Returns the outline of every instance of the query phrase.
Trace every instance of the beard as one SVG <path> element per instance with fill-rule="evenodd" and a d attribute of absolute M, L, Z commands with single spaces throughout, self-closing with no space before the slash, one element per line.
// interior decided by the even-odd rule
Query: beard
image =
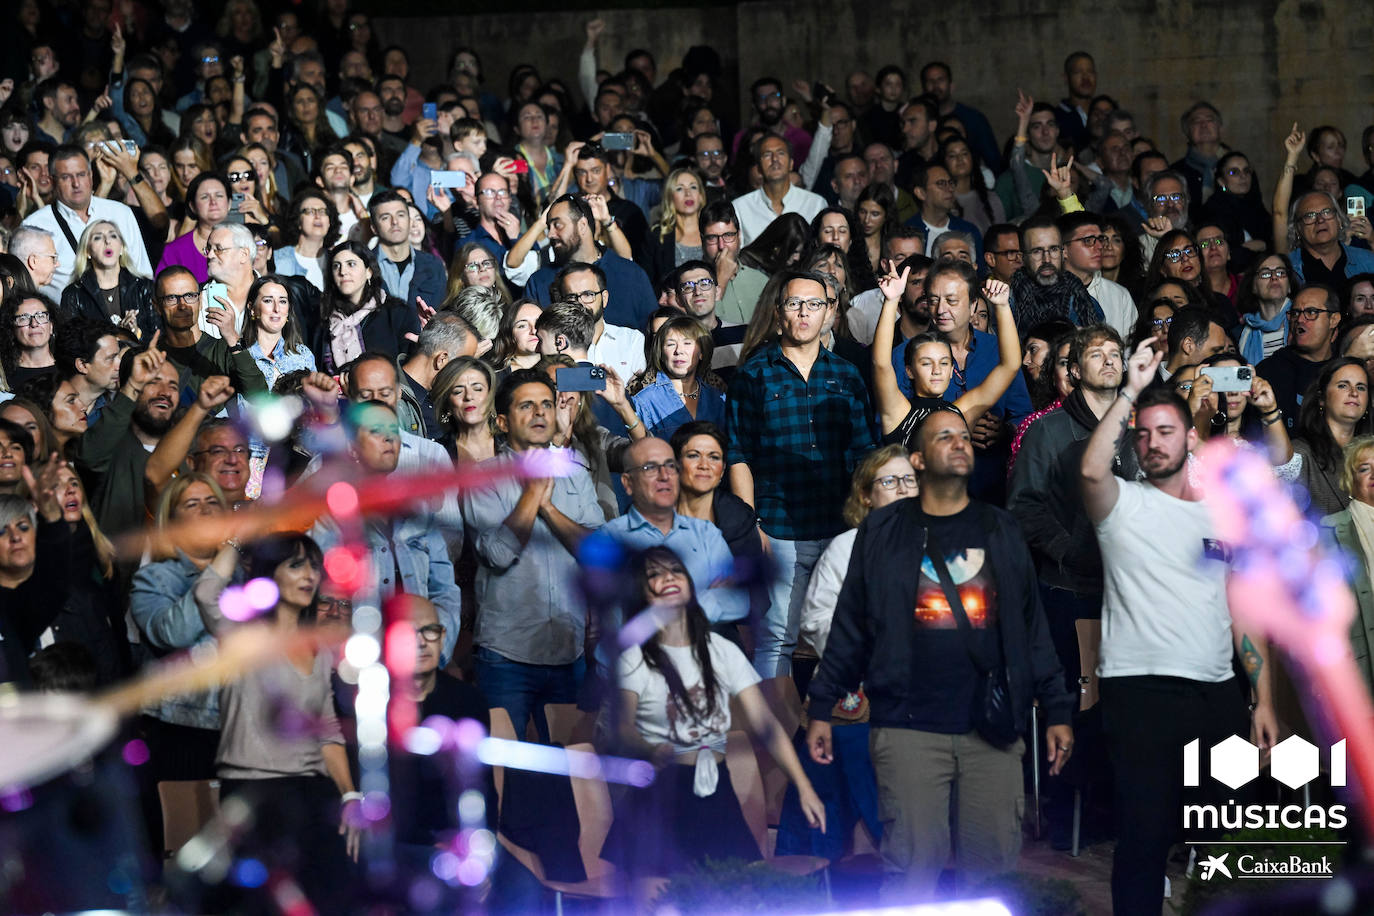
<path fill-rule="evenodd" d="M 151 436 L 161 437 L 172 427 L 175 408 L 164 417 L 160 418 L 151 414 L 147 403 L 140 401 L 136 405 L 132 415 L 132 423 L 141 431 Z"/>
<path fill-rule="evenodd" d="M 404 111 L 405 107 L 405 99 L 400 99 L 392 98 L 383 102 L 383 111 L 387 116 L 394 117 L 401 115 Z"/>
<path fill-rule="evenodd" d="M 556 238 L 550 239 L 550 246 L 553 252 L 553 261 L 555 266 L 564 266 L 572 259 L 573 255 L 581 246 L 580 236 L 576 235 L 570 240 L 566 241 Z"/>
<path fill-rule="evenodd" d="M 1160 480 L 1170 478 L 1183 469 L 1188 457 L 1187 451 L 1175 462 L 1164 464 L 1156 463 L 1147 465 L 1149 454 L 1140 463 L 1147 480 Z M 1166 461 L 1168 456 L 1160 456 Z"/>
<path fill-rule="evenodd" d="M 781 108 L 775 108 L 767 107 L 759 111 L 759 122 L 762 126 L 771 128 L 780 121 L 783 113 Z"/>
<path fill-rule="evenodd" d="M 1050 272 L 1045 268 L 1041 268 L 1035 272 L 1034 277 L 1036 283 L 1043 287 L 1049 287 L 1054 286 L 1058 279 L 1059 275 L 1059 271 Z"/>

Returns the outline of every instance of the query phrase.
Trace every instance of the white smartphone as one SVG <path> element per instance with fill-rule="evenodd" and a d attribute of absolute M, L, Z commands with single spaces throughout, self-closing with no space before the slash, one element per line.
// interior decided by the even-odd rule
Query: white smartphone
<path fill-rule="evenodd" d="M 1347 215 L 1352 219 L 1364 217 L 1366 212 L 1365 199 L 1361 196 L 1346 197 Z"/>
<path fill-rule="evenodd" d="M 1253 369 L 1249 366 L 1227 366 L 1225 367 L 1204 367 L 1199 371 L 1211 379 L 1213 392 L 1229 393 L 1234 392 L 1248 392 L 1252 389 Z"/>

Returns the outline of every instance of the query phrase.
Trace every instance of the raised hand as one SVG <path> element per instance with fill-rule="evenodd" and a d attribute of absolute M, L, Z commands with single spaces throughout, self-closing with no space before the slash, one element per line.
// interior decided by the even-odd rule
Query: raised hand
<path fill-rule="evenodd" d="M 1147 339 L 1139 344 L 1127 363 L 1127 377 L 1124 388 L 1133 396 L 1144 390 L 1154 380 L 1157 370 L 1163 359 L 1163 352 L 1154 350 L 1152 339 Z"/>
<path fill-rule="evenodd" d="M 1261 414 L 1270 414 L 1277 409 L 1277 403 L 1271 384 L 1257 374 L 1253 374 L 1251 390 L 1251 401 Z"/>
<path fill-rule="evenodd" d="M 230 303 L 223 297 L 217 295 L 213 298 L 221 307 L 208 306 L 205 310 L 206 321 L 218 329 L 225 344 L 231 348 L 237 345 L 239 341 L 239 336 L 236 326 L 236 313 Z"/>
<path fill-rule="evenodd" d="M 113 27 L 111 37 L 110 45 L 113 55 L 117 58 L 122 59 L 126 52 L 127 44 L 125 37 L 123 35 L 121 26 L 117 21 Z"/>
<path fill-rule="evenodd" d="M 596 46 L 605 30 L 605 21 L 598 17 L 588 21 L 585 25 L 585 32 L 588 45 Z"/>
<path fill-rule="evenodd" d="M 49 522 L 59 521 L 62 516 L 60 501 L 58 495 L 59 485 L 58 472 L 67 465 L 56 452 L 51 452 L 36 478 L 31 468 L 27 464 L 21 467 L 22 477 L 40 514 Z"/>
<path fill-rule="evenodd" d="M 132 389 L 131 399 L 136 399 L 137 395 L 157 374 L 166 359 L 165 354 L 157 348 L 160 337 L 160 330 L 155 332 L 149 343 L 149 348 L 134 357 L 129 377 L 126 386 Z"/>
<path fill-rule="evenodd" d="M 436 310 L 428 305 L 422 297 L 417 295 L 416 300 L 418 318 L 422 331 L 436 314 Z"/>
<path fill-rule="evenodd" d="M 585 199 L 591 209 L 595 221 L 599 224 L 603 224 L 611 219 L 606 198 L 601 195 L 593 194 L 585 196 Z"/>
<path fill-rule="evenodd" d="M 994 278 L 989 278 L 985 283 L 983 289 L 983 295 L 994 307 L 1010 307 L 1010 291 L 1007 284 Z"/>
<path fill-rule="evenodd" d="M 1284 145 L 1290 162 L 1295 162 L 1301 152 L 1305 146 L 1305 132 L 1300 129 L 1298 123 L 1294 122 L 1290 131 L 1284 141 Z"/>
<path fill-rule="evenodd" d="M 634 145 L 633 154 L 649 157 L 654 153 L 650 136 L 647 131 L 641 130 L 634 130 Z"/>
<path fill-rule="evenodd" d="M 1033 97 L 1017 88 L 1017 101 L 1014 107 L 1014 111 L 1018 118 L 1018 122 L 1021 126 L 1017 133 L 1020 135 L 1025 135 L 1025 128 L 1028 126 L 1034 103 Z"/>
<path fill-rule="evenodd" d="M 1072 170 L 1074 159 L 1072 153 L 1065 165 L 1059 166 L 1057 160 L 1057 150 L 1052 155 L 1050 170 L 1040 169 L 1046 181 L 1055 192 L 1057 197 L 1062 200 L 1067 199 L 1072 195 Z"/>
<path fill-rule="evenodd" d="M 905 291 L 910 274 L 910 267 L 897 272 L 894 265 L 889 264 L 887 272 L 878 281 L 878 286 L 884 297 L 884 301 L 899 301 Z"/>
<path fill-rule="evenodd" d="M 331 376 L 326 373 L 316 371 L 311 373 L 302 380 L 302 396 L 319 411 L 332 411 L 337 409 L 338 401 L 341 393 L 338 382 Z"/>
<path fill-rule="evenodd" d="M 505 232 L 508 237 L 512 239 L 516 238 L 520 233 L 520 225 L 519 218 L 512 211 L 500 211 L 495 214 L 494 220 Z"/>
<path fill-rule="evenodd" d="M 226 376 L 209 376 L 201 384 L 196 402 L 198 407 L 208 413 L 212 413 L 225 403 L 235 394 L 235 390 L 230 383 L 230 379 Z"/>
<path fill-rule="evenodd" d="M 453 200 L 448 190 L 431 185 L 426 188 L 426 198 L 436 209 L 441 214 L 446 213 L 453 207 Z"/>
<path fill-rule="evenodd" d="M 273 33 L 274 37 L 268 47 L 270 58 L 272 69 L 279 69 L 284 63 L 286 50 L 285 43 L 279 27 L 273 27 Z"/>
<path fill-rule="evenodd" d="M 230 65 L 232 77 L 236 81 L 240 80 L 244 77 L 245 67 L 244 58 L 240 55 L 234 55 L 230 60 Z"/>
<path fill-rule="evenodd" d="M 596 393 L 614 407 L 621 407 L 629 404 L 625 392 L 625 382 L 609 365 L 601 364 L 600 368 L 606 373 L 606 388 Z"/>
<path fill-rule="evenodd" d="M 1151 217 L 1142 224 L 1142 228 L 1145 233 L 1157 239 L 1161 239 L 1166 234 L 1173 229 L 1172 224 L 1167 216 L 1160 215 Z"/>
<path fill-rule="evenodd" d="M 795 95 L 799 98 L 808 103 L 813 102 L 813 94 L 810 86 L 805 80 L 797 79 L 792 82 L 791 87 Z"/>

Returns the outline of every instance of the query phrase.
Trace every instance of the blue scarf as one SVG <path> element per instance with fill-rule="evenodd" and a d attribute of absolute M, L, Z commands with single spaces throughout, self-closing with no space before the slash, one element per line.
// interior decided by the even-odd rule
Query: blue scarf
<path fill-rule="evenodd" d="M 1283 342 L 1287 344 L 1287 319 L 1292 300 L 1286 300 L 1275 317 L 1266 321 L 1258 311 L 1247 313 L 1242 316 L 1242 329 L 1239 340 L 1240 355 L 1252 366 L 1257 365 L 1264 357 L 1263 337 L 1265 333 L 1284 329 Z"/>

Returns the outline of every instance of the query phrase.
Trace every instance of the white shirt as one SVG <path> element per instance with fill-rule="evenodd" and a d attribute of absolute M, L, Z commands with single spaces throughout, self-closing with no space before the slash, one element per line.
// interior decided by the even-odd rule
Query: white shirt
<path fill-rule="evenodd" d="M 809 581 L 801 614 L 800 635 L 814 650 L 817 656 L 823 656 L 840 591 L 845 581 L 858 529 L 854 528 L 835 536 L 817 561 Z"/>
<path fill-rule="evenodd" d="M 144 277 L 152 277 L 152 269 L 138 224 L 131 208 L 120 202 L 93 196 L 88 209 L 90 220 L 107 220 L 117 225 L 132 263 L 134 273 Z M 62 291 L 72 282 L 76 253 L 58 224 L 51 207 L 45 205 L 24 220 L 23 225 L 48 231 L 52 234 L 58 257 L 57 267 L 50 282 L 41 291 L 56 302 L 61 300 Z M 67 205 L 58 202 L 56 205 L 78 243 L 89 222 L 84 220 Z"/>
<path fill-rule="evenodd" d="M 212 279 L 206 283 L 202 289 L 200 314 L 198 320 L 198 325 L 204 333 L 218 340 L 222 336 L 218 327 L 207 320 L 208 310 L 212 308 L 223 308 L 215 297 L 217 296 L 229 302 L 235 313 L 235 331 L 242 337 L 244 328 L 246 308 L 240 309 L 234 306 L 226 285 L 220 281 Z"/>
<path fill-rule="evenodd" d="M 762 187 L 736 199 L 733 203 L 739 221 L 742 246 L 749 244 L 763 232 L 779 214 L 774 211 L 772 204 Z M 809 222 L 828 205 L 824 198 L 817 194 L 791 185 L 783 199 L 783 213 L 798 213 Z"/>
<path fill-rule="evenodd" d="M 636 330 L 605 323 L 601 337 L 588 348 L 588 360 L 595 365 L 609 365 L 627 385 L 635 375 L 644 370 L 646 366 L 644 352 L 645 343 L 643 334 Z"/>
<path fill-rule="evenodd" d="M 1130 337 L 1138 316 L 1137 308 L 1128 290 L 1123 286 L 1107 279 L 1099 271 L 1095 273 L 1087 288 L 1088 292 L 1097 302 L 1103 312 L 1105 322 L 1118 332 L 1124 340 Z"/>
<path fill-rule="evenodd" d="M 1108 516 L 1095 526 L 1103 562 L 1105 588 L 1102 609 L 1102 633 L 1098 671 L 1100 678 L 1145 675 L 1180 677 L 1214 684 L 1232 678 L 1232 628 L 1225 587 L 1229 564 L 1206 505 L 1201 501 L 1184 501 L 1166 494 L 1149 482 L 1118 481 L 1118 497 Z"/>
<path fill-rule="evenodd" d="M 884 295 L 880 289 L 874 288 L 862 292 L 853 297 L 847 317 L 851 331 L 856 341 L 866 346 L 871 346 L 884 302 Z"/>

